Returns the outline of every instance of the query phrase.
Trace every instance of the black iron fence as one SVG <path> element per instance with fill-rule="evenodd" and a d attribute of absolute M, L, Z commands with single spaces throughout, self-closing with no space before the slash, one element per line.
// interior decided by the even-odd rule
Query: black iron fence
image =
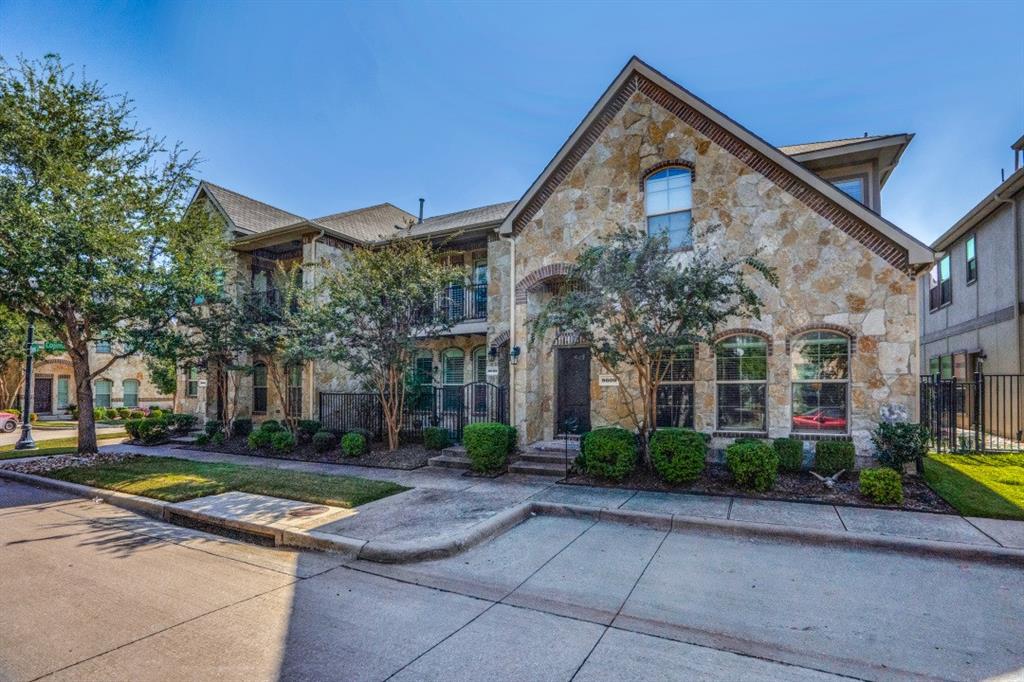
<path fill-rule="evenodd" d="M 464 427 L 468 424 L 483 422 L 509 423 L 507 387 L 481 382 L 475 382 L 466 385 L 421 387 L 407 396 L 403 418 L 402 437 L 418 440 L 425 428 L 433 426 L 444 428 L 454 440 L 461 441 Z M 319 397 L 319 415 L 323 428 L 339 433 L 359 429 L 367 431 L 376 439 L 383 438 L 385 424 L 378 395 L 369 393 L 331 393 L 320 392 Z"/>
<path fill-rule="evenodd" d="M 939 452 L 1024 452 L 1024 375 L 1005 375 L 985 374 L 978 372 L 968 381 L 962 381 L 955 378 L 943 379 L 933 377 L 922 380 L 920 388 L 920 403 L 921 421 L 931 430 L 933 447 Z"/>
<path fill-rule="evenodd" d="M 448 322 L 453 324 L 465 321 L 478 320 L 485 320 L 487 316 L 487 283 L 479 284 L 462 284 L 452 285 L 448 287 L 436 297 L 432 311 L 423 311 L 422 319 L 430 318 L 435 311 Z"/>

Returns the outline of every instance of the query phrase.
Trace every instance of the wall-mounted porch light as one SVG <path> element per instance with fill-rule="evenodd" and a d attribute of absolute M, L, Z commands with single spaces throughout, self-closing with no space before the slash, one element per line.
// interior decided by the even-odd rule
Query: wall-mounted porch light
<path fill-rule="evenodd" d="M 519 346 L 514 346 L 510 352 L 510 360 L 511 364 L 516 365 L 518 361 L 521 351 Z"/>

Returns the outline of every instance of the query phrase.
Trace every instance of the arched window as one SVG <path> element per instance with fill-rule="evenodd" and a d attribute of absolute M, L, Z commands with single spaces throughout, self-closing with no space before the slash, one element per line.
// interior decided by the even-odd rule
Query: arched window
<path fill-rule="evenodd" d="M 134 379 L 125 379 L 123 382 L 123 406 L 127 408 L 136 408 L 139 404 L 138 400 L 139 382 Z"/>
<path fill-rule="evenodd" d="M 253 403 L 252 408 L 254 414 L 265 414 L 267 410 L 268 387 L 267 380 L 267 366 L 263 363 L 256 363 L 253 367 Z"/>
<path fill-rule="evenodd" d="M 849 374 L 850 340 L 844 335 L 829 331 L 810 331 L 799 336 L 791 342 L 792 418 L 792 431 L 797 432 L 821 432 L 844 433 L 848 432 Z"/>
<path fill-rule="evenodd" d="M 462 393 L 465 376 L 465 353 L 460 349 L 452 348 L 444 351 L 442 355 L 442 379 L 444 387 L 443 406 L 445 410 L 457 410 L 462 408 Z"/>
<path fill-rule="evenodd" d="M 656 398 L 656 427 L 681 427 L 692 428 L 694 412 L 693 406 L 694 384 L 694 350 L 692 345 L 688 345 L 682 350 L 670 356 L 659 366 L 653 369 L 660 381 Z"/>
<path fill-rule="evenodd" d="M 763 432 L 767 430 L 766 416 L 767 412 L 767 343 L 764 338 L 750 334 L 739 334 L 722 339 L 716 346 L 717 420 L 718 430 Z"/>
<path fill-rule="evenodd" d="M 645 203 L 648 235 L 667 234 L 670 246 L 673 250 L 692 246 L 691 222 L 692 196 L 692 170 L 682 167 L 670 167 L 651 174 L 645 181 Z"/>
<path fill-rule="evenodd" d="M 94 382 L 94 401 L 95 407 L 111 408 L 112 381 L 105 379 L 99 379 Z"/>

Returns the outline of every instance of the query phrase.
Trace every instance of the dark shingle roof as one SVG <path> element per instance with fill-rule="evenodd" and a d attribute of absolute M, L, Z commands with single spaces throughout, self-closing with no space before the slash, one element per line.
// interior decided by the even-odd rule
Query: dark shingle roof
<path fill-rule="evenodd" d="M 241 229 L 253 232 L 261 232 L 285 226 L 303 220 L 300 216 L 285 211 L 220 186 L 204 181 L 201 186 L 207 191 L 235 225 Z"/>
<path fill-rule="evenodd" d="M 516 202 L 512 201 L 494 204 L 451 213 L 424 219 L 423 223 L 414 226 L 411 232 L 413 236 L 464 229 L 504 220 Z"/>
<path fill-rule="evenodd" d="M 376 241 L 393 236 L 396 232 L 395 226 L 403 227 L 416 220 L 415 216 L 389 203 L 384 203 L 368 207 L 337 213 L 315 219 L 312 222 L 346 234 L 360 241 L 369 242 Z"/>

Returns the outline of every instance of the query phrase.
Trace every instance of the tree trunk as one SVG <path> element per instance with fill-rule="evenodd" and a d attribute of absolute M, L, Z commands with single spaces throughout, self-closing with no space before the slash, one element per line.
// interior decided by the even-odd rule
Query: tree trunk
<path fill-rule="evenodd" d="M 98 452 L 98 448 L 93 407 L 93 397 L 87 347 L 72 350 L 71 355 L 76 385 L 76 397 L 79 415 L 78 422 L 78 454 L 94 454 Z"/>

